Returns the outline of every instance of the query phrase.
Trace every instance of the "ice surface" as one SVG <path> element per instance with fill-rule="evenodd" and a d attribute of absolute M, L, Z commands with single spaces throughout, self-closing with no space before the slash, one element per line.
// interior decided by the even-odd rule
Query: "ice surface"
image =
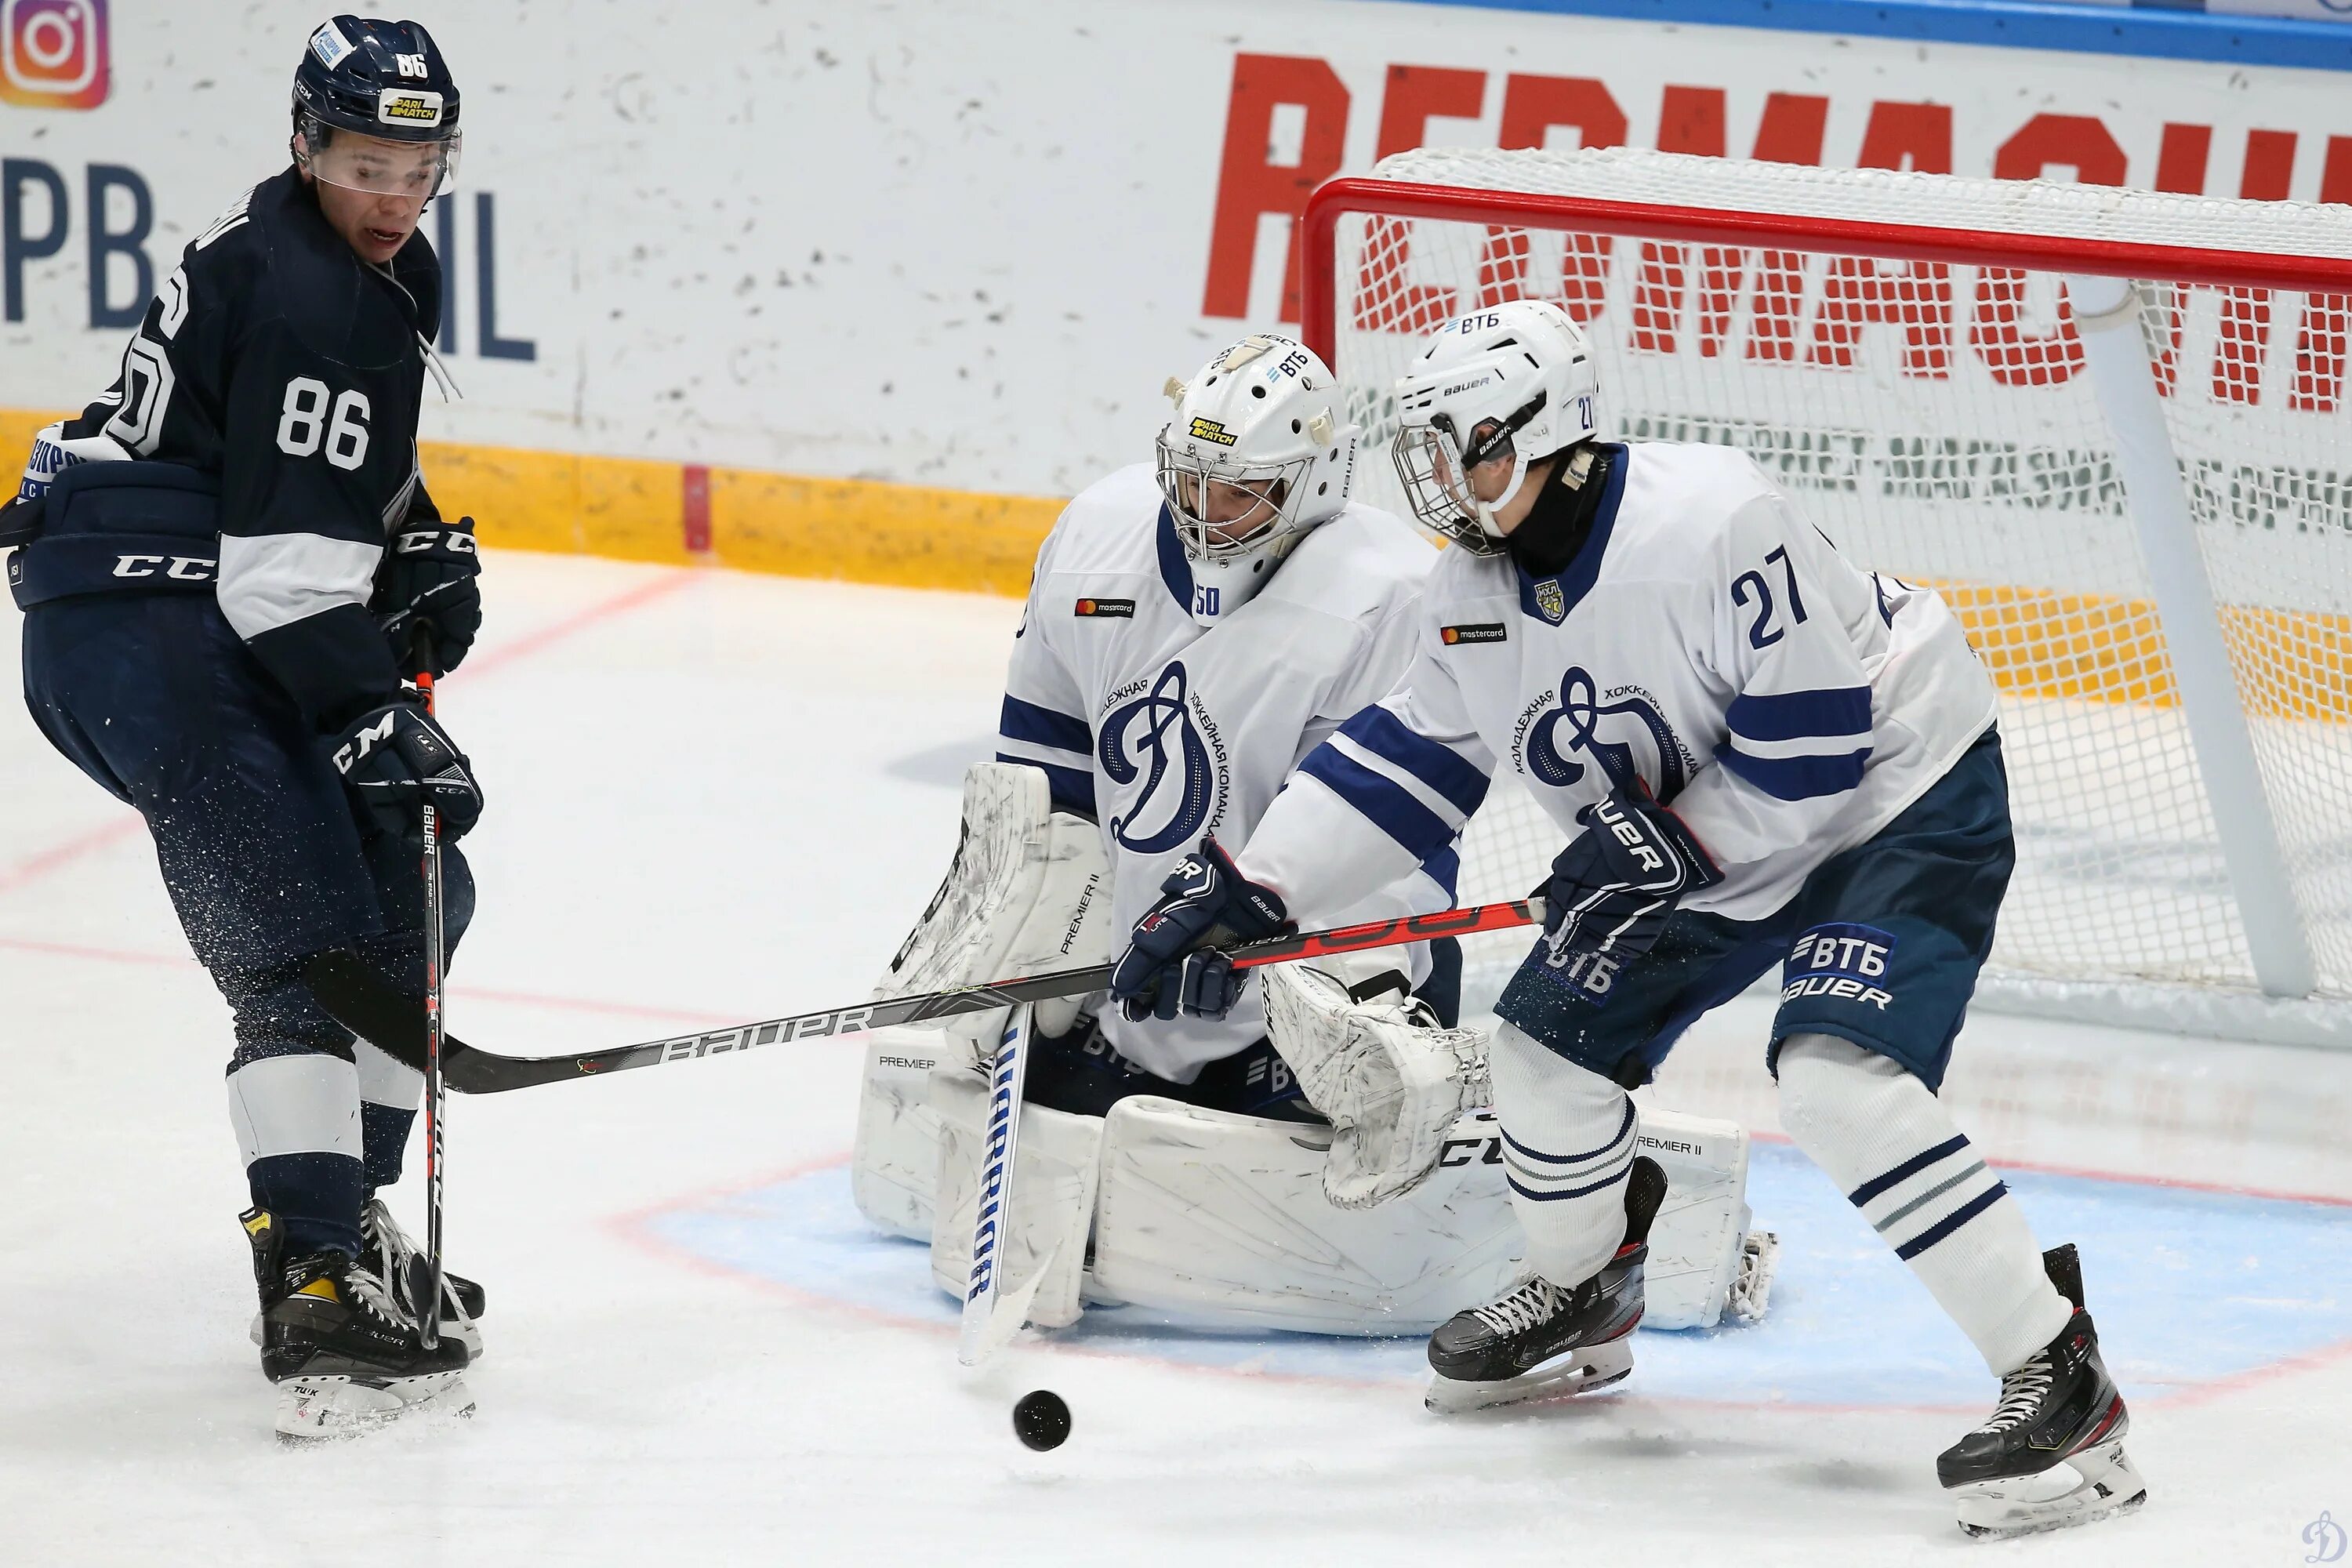
<path fill-rule="evenodd" d="M 2077 1238 L 2136 1419 L 2130 1447 L 2156 1493 L 2141 1516 L 2001 1548 L 1966 1543 L 1932 1481 L 1932 1456 L 1990 1404 L 1990 1383 L 1816 1173 L 1770 1142 L 1759 1152 L 1758 1215 L 1788 1241 L 1775 1319 L 1749 1335 L 1643 1336 L 1623 1390 L 1591 1403 L 1442 1421 L 1421 1411 L 1409 1346 L 1273 1340 L 1199 1349 L 1109 1322 L 1058 1342 L 1032 1335 L 980 1374 L 957 1368 L 944 1308 L 841 1201 L 858 1049 L 832 1041 L 454 1104 L 450 1127 L 451 1257 L 492 1291 L 475 1421 L 289 1454 L 268 1437 L 270 1399 L 245 1337 L 251 1287 L 235 1214 L 246 1202 L 220 1089 L 226 1014 L 178 934 L 136 822 L 11 719 L 0 721 L 0 963 L 8 1076 L 0 1106 L 0 1563 L 1420 1563 L 1479 1560 L 1853 1564 L 1985 1559 L 2147 1564 L 2299 1563 L 2320 1511 L 2352 1517 L 2341 1413 L 2351 1392 L 2352 1058 L 1983 1017 L 1963 1037 L 1948 1094 L 2050 1240 Z M 507 1051 L 578 1048 L 854 999 L 934 886 L 954 837 L 955 782 L 992 733 L 1013 602 L 505 554 L 489 563 L 490 637 L 445 689 L 446 721 L 478 763 L 490 808 L 472 840 L 482 913 L 454 968 L 453 1027 Z M 1664 1103 L 1775 1129 L 1753 1004 L 1738 1003 L 1693 1034 L 1656 1089 Z M 1070 1399 L 1075 1435 L 1048 1455 L 1014 1442 L 1010 1405 L 1037 1385 Z"/>

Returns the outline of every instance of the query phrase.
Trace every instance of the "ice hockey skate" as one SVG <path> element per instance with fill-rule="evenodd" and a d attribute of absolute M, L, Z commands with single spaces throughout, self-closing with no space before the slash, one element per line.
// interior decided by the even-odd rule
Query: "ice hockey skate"
<path fill-rule="evenodd" d="M 381 1198 L 371 1198 L 362 1211 L 361 1225 L 364 1257 L 372 1271 L 389 1287 L 397 1303 L 413 1317 L 416 1315 L 415 1302 L 426 1288 L 422 1256 L 410 1237 L 402 1230 Z M 481 1357 L 483 1347 L 478 1321 L 486 1308 L 486 1290 L 476 1281 L 444 1270 L 440 1331 L 443 1337 L 458 1339 L 465 1346 L 469 1363 Z M 257 1310 L 249 1325 L 249 1337 L 257 1347 L 265 1343 L 265 1317 Z"/>
<path fill-rule="evenodd" d="M 254 1209 L 240 1216 L 254 1251 L 257 1282 L 264 1297 L 262 1366 L 278 1389 L 275 1427 L 281 1441 L 297 1442 L 348 1436 L 427 1411 L 452 1415 L 470 1415 L 474 1405 L 461 1378 L 468 1357 L 463 1342 L 451 1336 L 425 1348 L 416 1323 L 367 1260 L 326 1252 L 286 1259 L 276 1217 Z"/>
<path fill-rule="evenodd" d="M 1627 1233 L 1616 1254 L 1591 1278 L 1567 1289 L 1535 1276 L 1493 1303 L 1457 1314 L 1432 1335 L 1428 1352 L 1433 1373 L 1425 1396 L 1428 1408 L 1443 1413 L 1458 1413 L 1541 1397 L 1574 1394 L 1611 1385 L 1629 1376 L 1633 1363 L 1631 1335 L 1642 1318 L 1648 1230 L 1667 1189 L 1663 1172 L 1654 1161 L 1641 1155 L 1633 1162 L 1626 1190 Z"/>
<path fill-rule="evenodd" d="M 1938 1457 L 1938 1479 L 1957 1497 L 1959 1525 L 1973 1537 L 2004 1537 L 2087 1523 L 2137 1509 L 2147 1500 L 2147 1488 L 2121 1446 L 2129 1426 L 2127 1410 L 2100 1356 L 2095 1328 L 2085 1310 L 2077 1250 L 2071 1243 L 2045 1252 L 2044 1262 L 2053 1282 L 2076 1310 L 2053 1343 L 2003 1377 L 2000 1401 L 1989 1421 Z"/>

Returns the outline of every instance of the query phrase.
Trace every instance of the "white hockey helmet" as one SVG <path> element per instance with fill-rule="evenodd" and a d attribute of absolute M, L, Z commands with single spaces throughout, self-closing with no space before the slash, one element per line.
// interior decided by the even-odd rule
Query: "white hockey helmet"
<path fill-rule="evenodd" d="M 1253 333 L 1213 358 L 1189 384 L 1171 379 L 1165 386 L 1176 410 L 1158 437 L 1158 478 L 1190 566 L 1194 589 L 1191 613 L 1200 625 L 1213 625 L 1247 602 L 1305 534 L 1340 510 L 1348 501 L 1360 430 L 1342 422 L 1336 380 L 1320 358 L 1294 339 L 1275 333 Z"/>
<path fill-rule="evenodd" d="M 1503 537 L 1495 514 L 1517 493 L 1531 464 L 1596 435 L 1597 372 L 1590 341 L 1565 310 L 1549 302 L 1521 299 L 1457 317 L 1437 331 L 1397 389 L 1400 426 L 1391 451 L 1397 472 L 1415 514 L 1423 524 L 1482 555 L 1500 552 Z M 1498 458 L 1512 464 L 1507 482 L 1491 501 L 1478 499 L 1467 477 L 1469 469 Z"/>

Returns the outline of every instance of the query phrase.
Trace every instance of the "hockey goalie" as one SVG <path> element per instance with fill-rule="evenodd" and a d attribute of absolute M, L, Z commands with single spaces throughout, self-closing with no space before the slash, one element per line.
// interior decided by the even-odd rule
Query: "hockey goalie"
<path fill-rule="evenodd" d="M 1437 553 L 1399 518 L 1349 499 L 1358 444 L 1328 368 L 1295 340 L 1265 332 L 1243 338 L 1171 394 L 1155 465 L 1121 468 L 1074 499 L 1042 547 L 1009 668 L 996 761 L 971 768 L 953 866 L 881 982 L 878 994 L 899 995 L 1108 961 L 1204 834 L 1245 840 L 1301 758 L 1366 778 L 1392 739 L 1345 722 L 1393 689 L 1415 655 L 1421 591 Z M 1525 1272 L 1526 1242 L 1509 1205 L 1500 1131 L 1487 1110 L 1483 1036 L 1457 1027 L 1460 958 L 1450 939 L 1238 973 L 1203 965 L 1195 983 L 1230 991 L 1122 1010 L 1097 995 L 1035 1006 L 1003 1267 L 1033 1323 L 1066 1326 L 1088 1302 L 1133 1304 L 1185 1325 L 1357 1334 L 1416 1334 L 1504 1293 Z M 852 1176 L 857 1206 L 880 1228 L 929 1242 L 940 1287 L 964 1294 L 999 1013 L 876 1035 L 868 1049 Z M 1686 1328 L 1761 1312 L 1769 1275 L 1769 1237 L 1748 1236 L 1746 1134 L 1735 1125 L 1645 1111 L 1641 1138 L 1668 1175 L 1669 1194 L 1650 1230 L 1649 1324 Z M 1294 911 L 1312 926 L 1438 911 L 1453 905 L 1457 851 L 1450 841 L 1397 880 L 1341 907 Z M 1467 771 L 1390 789 L 1387 808 L 1402 816 L 1459 818 L 1475 807 L 1486 781 Z"/>

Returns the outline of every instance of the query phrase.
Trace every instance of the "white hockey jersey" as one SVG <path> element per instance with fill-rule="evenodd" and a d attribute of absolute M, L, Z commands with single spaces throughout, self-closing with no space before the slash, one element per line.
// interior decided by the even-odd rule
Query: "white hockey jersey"
<path fill-rule="evenodd" d="M 1616 448 L 1589 539 L 1561 574 L 1533 579 L 1510 558 L 1446 550 L 1423 596 L 1421 648 L 1402 684 L 1315 753 L 1237 858 L 1241 871 L 1285 894 L 1343 899 L 1392 877 L 1454 837 L 1480 803 L 1497 762 L 1512 769 L 1567 838 L 1580 831 L 1575 814 L 1636 776 L 1675 811 L 1727 873 L 1723 882 L 1688 896 L 1685 906 L 1750 921 L 1777 911 L 1825 859 L 1870 837 L 1939 779 L 1995 719 L 1995 689 L 1937 595 L 1849 564 L 1744 453 L 1707 445 L 1637 443 Z"/>
<path fill-rule="evenodd" d="M 1346 719 L 1395 687 L 1413 656 L 1420 591 L 1440 553 L 1396 516 L 1354 503 L 1308 534 L 1249 602 L 1205 629 L 1192 618 L 1192 578 L 1150 466 L 1118 470 L 1071 500 L 1042 548 L 1010 663 L 1000 727 L 999 759 L 1044 768 L 1057 807 L 1083 812 L 1100 823 L 1112 868 L 1114 917 L 1124 929 L 1150 908 L 1168 872 L 1211 831 L 1230 846 L 1247 838 L 1296 766 Z M 1126 1020 L 1113 1008 L 1102 1013 L 1104 1032 L 1123 1056 L 1176 1082 L 1265 1036 L 1263 1005 L 1254 986 L 1227 1019 Z M 1292 910 L 1295 919 L 1322 925 L 1450 908 L 1457 863 L 1450 837 L 1337 902 L 1317 900 Z M 1427 976 L 1426 947 L 1409 949 L 1416 984 Z"/>

